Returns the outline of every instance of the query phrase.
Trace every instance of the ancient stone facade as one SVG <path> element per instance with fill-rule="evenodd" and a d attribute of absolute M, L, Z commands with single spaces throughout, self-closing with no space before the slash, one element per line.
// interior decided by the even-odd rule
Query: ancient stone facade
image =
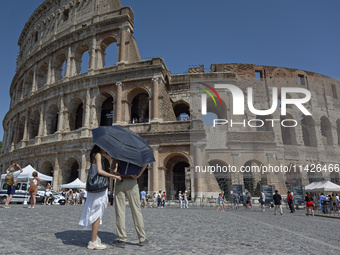
<path fill-rule="evenodd" d="M 134 12 L 128 7 L 123 7 L 119 0 L 46 0 L 33 14 L 26 23 L 18 42 L 20 49 L 17 61 L 17 69 L 10 89 L 11 103 L 10 108 L 3 121 L 4 130 L 3 149 L 0 156 L 2 173 L 13 162 L 23 165 L 30 164 L 43 173 L 54 177 L 53 188 L 57 189 L 61 184 L 69 182 L 78 177 L 85 182 L 90 163 L 89 155 L 92 145 L 91 129 L 105 125 L 120 125 L 139 134 L 148 141 L 154 153 L 156 161 L 150 165 L 139 181 L 141 189 L 146 187 L 150 192 L 165 189 L 170 197 L 186 189 L 190 191 L 192 199 L 215 195 L 220 189 L 229 190 L 230 184 L 245 183 L 246 188 L 255 192 L 257 184 L 275 183 L 281 190 L 286 190 L 285 179 L 300 179 L 300 183 L 305 184 L 315 178 L 304 172 L 298 176 L 256 175 L 217 176 L 207 179 L 194 171 L 193 166 L 199 164 L 247 165 L 258 164 L 305 164 L 309 162 L 339 163 L 340 125 L 339 82 L 319 74 L 286 68 L 238 64 L 213 64 L 209 73 L 204 73 L 204 67 L 190 69 L 188 74 L 172 75 L 161 58 L 141 60 L 134 35 Z M 194 78 L 236 78 L 240 80 L 238 85 L 243 89 L 249 86 L 250 79 L 255 89 L 254 101 L 258 109 L 267 109 L 270 92 L 266 89 L 274 84 L 268 84 L 270 77 L 289 78 L 297 83 L 289 86 L 302 86 L 312 91 L 312 99 L 308 106 L 313 112 L 313 117 L 302 118 L 301 125 L 292 131 L 283 129 L 278 126 L 264 130 L 220 127 L 218 132 L 225 138 L 226 147 L 214 153 L 206 153 L 209 149 L 216 150 L 213 140 L 221 138 L 198 124 L 181 117 L 194 114 L 190 108 L 190 81 Z M 190 132 L 197 130 L 208 137 L 206 145 L 190 145 Z M 109 59 L 113 57 L 106 54 L 107 48 L 114 46 L 118 54 L 113 65 L 105 66 Z M 339 173 L 320 173 L 318 177 L 339 182 Z M 231 103 L 224 112 L 215 112 L 219 117 L 230 116 Z M 289 115 L 300 120 L 302 116 L 294 109 L 289 109 Z M 88 67 L 81 66 L 88 55 Z M 289 85 L 276 82 L 276 87 Z M 257 118 L 247 113 L 248 120 Z M 272 117 L 280 119 L 279 113 Z"/>

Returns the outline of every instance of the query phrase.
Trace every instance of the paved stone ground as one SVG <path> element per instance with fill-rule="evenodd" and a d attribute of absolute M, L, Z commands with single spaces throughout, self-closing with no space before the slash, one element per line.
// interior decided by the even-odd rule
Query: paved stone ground
<path fill-rule="evenodd" d="M 217 212 L 215 207 L 181 209 L 172 207 L 162 209 L 152 208 L 146 208 L 142 209 L 147 237 L 151 243 L 147 246 L 139 247 L 136 233 L 134 229 L 131 214 L 127 207 L 127 229 L 129 242 L 125 249 L 117 248 L 110 245 L 115 238 L 115 216 L 114 207 L 109 207 L 106 212 L 99 233 L 103 243 L 108 244 L 108 248 L 103 251 L 92 251 L 85 249 L 90 238 L 90 230 L 83 230 L 77 226 L 83 206 L 48 206 L 38 205 L 35 210 L 30 210 L 20 205 L 11 205 L 10 209 L 0 208 L 0 254 L 132 254 L 340 254 L 340 220 L 336 219 L 316 217 L 306 217 L 303 210 L 299 210 L 296 214 L 291 214 L 284 208 L 284 215 L 273 215 L 273 209 L 268 209 L 264 212 L 260 212 L 259 208 L 255 208 L 254 212 L 241 208 L 237 210 L 228 208 L 227 212 L 221 211 Z"/>

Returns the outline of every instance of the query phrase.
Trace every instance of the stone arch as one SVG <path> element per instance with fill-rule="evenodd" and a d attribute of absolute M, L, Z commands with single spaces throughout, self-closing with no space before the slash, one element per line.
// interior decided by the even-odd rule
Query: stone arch
<path fill-rule="evenodd" d="M 51 161 L 47 160 L 42 163 L 40 169 L 39 167 L 39 172 L 48 176 L 49 176 L 53 177 L 53 173 L 54 169 L 53 164 Z M 43 182 L 43 185 L 46 186 L 47 184 L 48 183 L 53 184 L 51 182 L 47 182 Z"/>
<path fill-rule="evenodd" d="M 166 169 L 165 178 L 165 187 L 167 194 L 171 196 L 178 197 L 179 190 L 183 192 L 186 190 L 190 193 L 191 186 L 190 183 L 191 182 L 190 177 L 190 166 L 189 161 L 186 156 L 179 153 L 175 153 L 168 155 L 166 159 L 165 158 L 164 163 Z"/>
<path fill-rule="evenodd" d="M 62 172 L 62 183 L 64 184 L 69 183 L 73 181 L 79 177 L 79 173 L 80 165 L 78 160 L 74 157 L 69 157 L 71 158 L 68 158 L 63 167 Z"/>
<path fill-rule="evenodd" d="M 25 87 L 24 96 L 28 95 L 32 90 L 33 83 L 33 79 L 34 75 L 33 71 L 29 71 L 29 72 L 26 78 Z"/>
<path fill-rule="evenodd" d="M 220 104 L 218 100 L 216 101 L 217 105 L 215 105 L 215 104 L 211 97 L 208 97 L 207 100 L 207 113 L 206 115 L 202 115 L 203 124 L 206 125 L 212 125 L 214 119 L 227 119 L 227 109 L 225 101 L 222 99 L 221 98 L 222 103 L 222 107 Z"/>
<path fill-rule="evenodd" d="M 281 125 L 281 131 L 282 143 L 286 145 L 296 145 L 297 143 L 296 138 L 295 127 L 285 127 Z M 287 113 L 285 116 L 281 116 L 280 119 L 281 123 L 284 119 L 294 119 L 291 114 Z M 293 125 L 293 123 L 288 123 L 287 121 L 286 125 Z"/>
<path fill-rule="evenodd" d="M 70 103 L 69 108 L 69 123 L 70 131 L 76 130 L 82 127 L 83 127 L 83 118 L 84 114 L 83 105 L 83 101 L 79 98 L 73 98 Z"/>
<path fill-rule="evenodd" d="M 65 68 L 66 58 L 65 54 L 62 53 L 61 55 L 60 53 L 56 59 L 54 69 L 55 81 L 61 80 L 64 76 L 66 67 Z"/>
<path fill-rule="evenodd" d="M 84 73 L 88 71 L 89 65 L 89 50 L 90 48 L 85 44 L 84 44 L 77 48 L 77 49 L 75 53 L 76 74 Z M 84 55 L 86 54 L 86 51 L 88 55 Z"/>
<path fill-rule="evenodd" d="M 18 143 L 23 140 L 25 127 L 26 117 L 24 116 L 22 116 L 19 123 L 18 128 L 16 140 L 16 143 Z"/>
<path fill-rule="evenodd" d="M 29 139 L 34 139 L 37 135 L 38 137 L 39 132 L 40 116 L 40 112 L 37 110 L 35 110 L 30 117 L 29 126 Z"/>
<path fill-rule="evenodd" d="M 180 100 L 178 101 L 173 103 L 173 109 L 177 120 L 189 120 L 190 116 L 190 105 L 186 102 L 182 100 Z"/>
<path fill-rule="evenodd" d="M 45 61 L 38 69 L 38 70 L 36 74 L 36 79 L 37 89 L 39 89 L 43 87 L 47 82 L 48 76 L 48 65 Z"/>
<path fill-rule="evenodd" d="M 333 141 L 332 128 L 331 124 L 329 120 L 326 116 L 322 116 L 320 120 L 321 121 L 320 125 L 321 129 L 321 133 L 324 145 L 333 145 Z"/>
<path fill-rule="evenodd" d="M 268 180 L 267 181 L 267 176 L 261 176 L 261 179 L 259 176 L 256 171 L 256 169 L 260 169 L 263 164 L 259 161 L 254 159 L 250 160 L 249 160 L 243 165 L 244 169 L 243 176 L 243 180 L 244 188 L 249 191 L 251 195 L 257 195 L 260 191 L 260 183 L 267 184 Z"/>
<path fill-rule="evenodd" d="M 110 96 L 106 98 L 106 99 L 102 104 L 100 110 L 101 108 L 100 119 L 100 126 L 112 126 L 113 122 L 113 98 L 110 94 Z"/>
<path fill-rule="evenodd" d="M 150 97 L 148 91 L 147 91 L 143 88 L 137 88 L 135 89 L 134 89 L 128 93 L 128 102 L 130 102 L 130 122 L 133 123 L 138 123 L 149 122 L 150 118 L 150 113 L 149 109 L 150 109 L 149 103 L 149 99 Z"/>
<path fill-rule="evenodd" d="M 229 172 L 219 172 L 215 171 L 214 174 L 216 180 L 220 188 L 220 190 L 224 192 L 225 196 L 229 196 L 227 195 L 230 194 L 230 190 L 232 190 L 231 181 L 231 173 Z M 217 169 L 218 166 L 222 168 L 224 167 L 228 167 L 230 165 L 219 159 L 213 159 L 208 162 L 209 166 L 213 166 Z"/>
<path fill-rule="evenodd" d="M 104 67 L 116 65 L 118 58 L 117 59 L 118 54 L 118 50 L 117 43 L 118 42 L 117 38 L 111 35 L 103 39 L 100 44 L 101 54 L 102 64 L 101 62 L 101 67 Z M 110 56 L 106 53 L 109 53 L 113 55 L 114 56 Z M 111 57 L 110 58 L 110 59 L 107 58 Z"/>
<path fill-rule="evenodd" d="M 317 147 L 317 142 L 315 128 L 315 123 L 312 117 L 310 116 L 301 115 L 301 125 L 303 137 L 304 145 L 307 146 Z"/>
<path fill-rule="evenodd" d="M 52 104 L 54 105 L 51 105 L 46 113 L 46 127 L 47 135 L 54 134 L 58 129 L 58 110 L 59 110 L 57 105 L 56 104 Z"/>

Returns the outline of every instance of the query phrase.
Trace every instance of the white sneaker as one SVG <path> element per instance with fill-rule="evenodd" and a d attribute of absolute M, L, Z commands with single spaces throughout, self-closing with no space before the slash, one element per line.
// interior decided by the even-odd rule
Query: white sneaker
<path fill-rule="evenodd" d="M 104 245 L 98 242 L 98 239 L 94 242 L 89 241 L 87 248 L 93 250 L 102 250 L 106 249 L 106 245 Z"/>
<path fill-rule="evenodd" d="M 101 240 L 98 235 L 96 241 L 100 244 L 101 244 Z"/>

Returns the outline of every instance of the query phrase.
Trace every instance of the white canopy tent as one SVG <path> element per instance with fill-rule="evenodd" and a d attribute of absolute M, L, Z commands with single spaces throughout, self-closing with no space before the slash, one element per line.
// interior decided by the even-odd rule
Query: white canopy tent
<path fill-rule="evenodd" d="M 17 179 L 19 180 L 23 179 L 27 180 L 29 179 L 33 179 L 32 173 L 35 172 L 39 173 L 38 174 L 38 177 L 44 181 L 53 181 L 53 177 L 45 175 L 39 172 L 30 165 L 29 165 L 21 169 L 24 171 L 18 175 Z M 2 174 L 1 177 L 2 181 L 4 178 L 5 180 L 6 174 Z M 13 173 L 18 173 L 21 171 L 19 170 L 15 172 Z"/>
<path fill-rule="evenodd" d="M 340 192 L 340 186 L 333 183 L 329 181 L 324 181 L 322 182 L 314 182 L 304 187 L 306 191 L 321 192 Z"/>
<path fill-rule="evenodd" d="M 85 189 L 86 187 L 86 183 L 85 183 L 81 181 L 80 180 L 78 177 L 77 179 L 70 183 L 61 185 L 61 188 L 68 188 L 81 189 Z"/>

